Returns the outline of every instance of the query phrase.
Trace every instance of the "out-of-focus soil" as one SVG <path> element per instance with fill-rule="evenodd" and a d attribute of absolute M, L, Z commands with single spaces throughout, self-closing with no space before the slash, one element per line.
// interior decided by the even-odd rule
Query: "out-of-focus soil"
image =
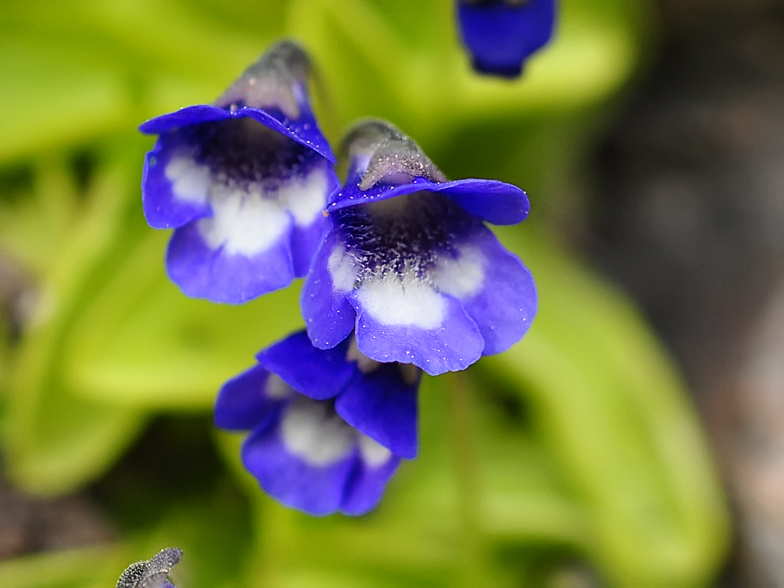
<path fill-rule="evenodd" d="M 735 510 L 739 537 L 736 558 L 724 581 L 729 586 L 784 586 L 784 4 L 770 1 L 661 0 L 665 36 L 658 61 L 601 151 L 597 164 L 599 201 L 589 239 L 595 262 L 636 297 L 684 370 L 706 422 Z"/>
<path fill-rule="evenodd" d="M 30 497 L 13 488 L 0 478 L 0 560 L 6 559 L 32 552 L 54 550 L 103 543 L 114 539 L 114 532 L 92 500 L 86 495 L 64 496 L 50 499 Z"/>

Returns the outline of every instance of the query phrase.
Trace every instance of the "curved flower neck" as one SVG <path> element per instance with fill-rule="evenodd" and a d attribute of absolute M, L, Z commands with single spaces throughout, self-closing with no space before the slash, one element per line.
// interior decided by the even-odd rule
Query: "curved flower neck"
<path fill-rule="evenodd" d="M 350 131 L 345 140 L 343 148 L 348 154 L 351 160 L 349 177 L 359 176 L 358 188 L 362 191 L 366 191 L 381 183 L 396 185 L 409 183 L 415 178 L 422 178 L 435 182 L 446 182 L 447 178 L 424 153 L 416 143 L 393 125 L 385 121 L 372 119 L 361 122 Z"/>
<path fill-rule="evenodd" d="M 280 110 L 284 115 L 293 119 L 300 118 L 303 105 L 307 105 L 307 83 L 313 66 L 304 50 L 291 41 L 282 41 L 274 46 L 244 72 L 214 103 L 218 107 L 229 109 L 236 109 L 244 106 L 261 109 L 275 108 Z"/>

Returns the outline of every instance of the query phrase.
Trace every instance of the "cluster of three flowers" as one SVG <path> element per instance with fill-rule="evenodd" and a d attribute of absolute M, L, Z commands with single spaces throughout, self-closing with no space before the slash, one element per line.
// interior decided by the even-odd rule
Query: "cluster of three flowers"
<path fill-rule="evenodd" d="M 243 463 L 270 495 L 290 506 L 318 515 L 339 511 L 360 515 L 375 506 L 401 458 L 414 458 L 417 452 L 417 390 L 422 370 L 432 375 L 464 369 L 483 355 L 499 353 L 518 341 L 529 327 L 536 310 L 536 292 L 529 272 L 517 258 L 504 249 L 483 222 L 513 225 L 528 215 L 528 199 L 520 188 L 494 180 L 448 180 L 413 141 L 385 121 L 369 120 L 356 125 L 344 141 L 350 164 L 342 188 L 334 170 L 335 158 L 315 119 L 308 96 L 309 58 L 297 44 L 281 41 L 252 66 L 212 105 L 190 106 L 143 123 L 142 132 L 160 135 L 146 161 L 143 182 L 143 209 L 151 227 L 175 229 L 165 257 L 169 276 L 188 295 L 225 303 L 241 303 L 290 284 L 295 277 L 305 277 L 300 308 L 307 328 L 257 354 L 257 365 L 226 383 L 218 394 L 214 422 L 224 429 L 251 431 L 243 446 Z"/>

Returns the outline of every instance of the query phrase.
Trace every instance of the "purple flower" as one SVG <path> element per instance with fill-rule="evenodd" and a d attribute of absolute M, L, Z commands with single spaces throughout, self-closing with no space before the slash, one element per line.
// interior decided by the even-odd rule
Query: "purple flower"
<path fill-rule="evenodd" d="M 266 492 L 288 506 L 316 515 L 322 515 L 340 511 L 353 515 L 364 514 L 377 504 L 389 479 L 399 464 L 400 457 L 413 458 L 417 451 L 417 394 L 420 372 L 412 366 L 395 364 L 378 364 L 359 354 L 351 337 L 330 350 L 315 349 L 304 331 L 293 335 L 257 354 L 258 364 L 229 381 L 220 389 L 215 409 L 215 425 L 228 430 L 252 431 L 243 446 L 242 457 L 245 468 L 255 477 Z"/>
<path fill-rule="evenodd" d="M 515 224 L 526 218 L 529 207 L 525 192 L 514 186 L 497 181 L 470 179 L 449 182 L 413 141 L 387 122 L 368 121 L 357 126 L 345 141 L 351 159 L 347 182 L 327 207 L 334 224 L 318 251 L 302 291 L 301 304 L 309 335 L 315 346 L 326 350 L 339 344 L 354 331 L 360 353 L 378 362 L 412 363 L 432 375 L 464 369 L 483 355 L 499 353 L 518 341 L 528 329 L 536 311 L 536 292 L 530 272 L 498 242 L 482 220 L 497 224 Z"/>
<path fill-rule="evenodd" d="M 475 70 L 481 73 L 511 78 L 520 76 L 524 61 L 548 42 L 553 34 L 555 15 L 555 0 L 458 0 L 458 15 L 463 41 L 471 54 Z"/>
<path fill-rule="evenodd" d="M 195 105 L 149 120 L 140 127 L 141 132 L 160 135 L 153 150 L 147 154 L 142 185 L 144 214 L 152 228 L 175 228 L 166 256 L 168 275 L 188 295 L 218 302 L 240 303 L 288 285 L 295 277 L 304 277 L 327 225 L 323 212 L 329 194 L 340 186 L 332 166 L 336 160 L 318 127 L 309 103 L 307 87 L 310 64 L 304 51 L 292 42 L 280 42 L 255 63 L 212 105 Z"/>

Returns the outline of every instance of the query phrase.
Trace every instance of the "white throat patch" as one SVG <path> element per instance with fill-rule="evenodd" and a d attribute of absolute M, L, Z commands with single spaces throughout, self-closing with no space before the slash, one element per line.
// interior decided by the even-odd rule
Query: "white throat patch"
<path fill-rule="evenodd" d="M 476 295 L 483 287 L 485 275 L 485 258 L 480 249 L 470 246 L 460 249 L 460 256 L 456 259 L 443 255 L 438 261 L 435 268 L 430 272 L 430 276 L 439 291 L 454 296 L 459 299 L 469 299 Z"/>
<path fill-rule="evenodd" d="M 196 163 L 190 155 L 174 155 L 164 170 L 165 177 L 172 183 L 172 194 L 176 200 L 196 204 L 210 203 L 214 216 L 198 220 L 198 229 L 206 245 L 213 251 L 223 247 L 226 254 L 251 257 L 267 251 L 287 232 L 292 221 L 299 227 L 309 227 L 325 209 L 328 193 L 328 173 L 322 166 L 316 166 L 306 177 L 295 176 L 271 189 L 265 187 L 264 182 L 252 182 L 242 185 L 216 178 L 207 166 Z"/>
<path fill-rule="evenodd" d="M 287 408 L 281 424 L 281 433 L 284 444 L 290 452 L 300 457 L 310 465 L 324 467 L 334 464 L 344 458 L 353 450 L 356 432 L 331 410 L 329 403 L 315 401 L 304 397 L 299 397 Z"/>
<path fill-rule="evenodd" d="M 440 328 L 446 313 L 447 301 L 428 284 L 413 276 L 402 277 L 392 272 L 384 276 L 363 281 L 357 291 L 358 300 L 362 307 L 373 319 L 386 326 L 411 326 L 429 330 Z"/>
<path fill-rule="evenodd" d="M 381 445 L 374 440 L 360 433 L 358 438 L 361 457 L 366 465 L 372 469 L 378 468 L 388 462 L 392 455 L 389 449 Z"/>

